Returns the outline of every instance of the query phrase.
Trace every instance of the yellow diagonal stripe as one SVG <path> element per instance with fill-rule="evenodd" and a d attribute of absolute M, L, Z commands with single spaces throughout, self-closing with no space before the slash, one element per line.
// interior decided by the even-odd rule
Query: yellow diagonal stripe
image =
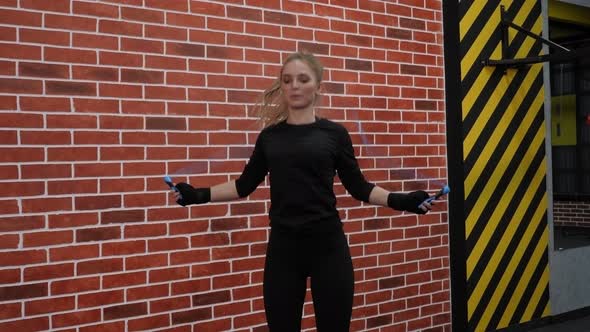
<path fill-rule="evenodd" d="M 520 321 L 522 322 L 526 322 L 531 320 L 535 310 L 538 304 L 541 300 L 541 298 L 545 290 L 548 286 L 549 282 L 549 268 L 548 263 L 545 268 L 538 284 L 537 284 L 534 292 Z"/>
<path fill-rule="evenodd" d="M 525 232 L 523 237 L 511 258 L 498 284 L 494 285 L 494 293 L 490 301 L 483 314 L 481 319 L 477 325 L 476 331 L 484 331 L 496 309 L 498 304 L 518 266 L 518 264 L 532 239 L 535 230 L 544 219 L 543 219 L 546 210 L 542 203 L 537 208 L 534 215 Z M 498 328 L 506 327 L 505 325 L 499 324 Z M 506 309 L 505 313 L 510 310 Z"/>
<path fill-rule="evenodd" d="M 537 110 L 537 112 L 528 111 L 522 122 L 512 138 L 509 144 L 505 149 L 501 158 L 481 193 L 478 194 L 476 202 L 466 218 L 466 236 L 469 237 L 478 219 L 501 179 L 504 175 L 513 154 L 517 149 L 543 103 L 543 93 L 541 89 L 532 104 L 529 110 Z M 500 138 L 505 132 L 505 128 L 513 118 L 513 113 L 508 111 L 509 107 L 491 136 L 473 168 L 466 178 L 465 183 L 466 198 L 472 189 L 476 180 L 481 174 L 489 159 L 490 155 Z M 520 102 L 518 96 L 523 96 L 518 93 L 511 103 L 516 103 Z M 540 70 L 532 70 L 537 76 Z M 529 89 L 522 84 L 521 89 Z M 535 66 L 541 68 L 543 66 Z"/>
<path fill-rule="evenodd" d="M 467 135 L 464 141 L 463 153 L 465 158 L 470 154 L 473 147 L 483 129 L 489 121 L 493 113 L 494 112 L 486 112 L 486 110 L 495 110 L 498 104 L 506 92 L 506 90 L 510 85 L 513 79 L 516 74 L 516 70 L 509 70 L 496 87 L 483 109 L 484 111 L 479 114 L 478 117 L 473 126 Z M 529 38 L 523 42 L 516 55 L 518 57 L 523 57 L 529 54 L 530 51 L 534 45 L 535 39 Z M 541 20 L 539 17 L 535 24 L 535 28 L 539 28 L 541 24 Z M 536 65 L 537 68 L 542 68 L 542 65 Z M 470 195 L 469 194 L 466 187 L 466 196 Z M 519 96 L 518 93 L 515 97 Z M 506 110 L 509 111 L 510 107 Z"/>
<path fill-rule="evenodd" d="M 541 259 L 542 255 L 546 253 L 547 245 L 548 231 L 546 227 L 541 237 L 541 239 L 536 246 L 533 254 L 528 261 L 525 270 L 522 274 L 517 286 L 512 295 L 509 303 L 500 321 L 499 327 L 504 327 L 508 326 L 516 308 L 524 293 L 528 284 L 531 282 L 531 278 Z M 543 289 L 546 285 L 546 284 L 542 285 Z"/>
<path fill-rule="evenodd" d="M 493 253 L 491 258 L 483 272 L 469 299 L 468 311 L 469 317 L 471 317 L 484 293 L 487 287 L 490 287 L 490 282 L 494 273 L 498 268 L 502 257 L 506 251 L 510 241 L 513 238 L 519 223 L 522 222 L 526 209 L 530 206 L 530 202 L 535 190 L 541 183 L 545 176 L 545 167 L 543 163 L 537 171 L 526 193 L 510 221 L 509 225 Z M 472 258 L 476 256 L 470 256 L 471 262 L 468 261 L 469 268 L 472 272 L 478 261 Z M 495 306 L 493 302 L 496 294 L 501 288 L 499 284 L 495 291 L 489 306 Z M 537 208 L 544 212 L 546 209 L 546 205 L 542 204 Z M 510 273 L 509 267 L 505 270 L 503 278 Z M 524 237 L 533 235 L 530 233 L 528 227 Z M 480 245 L 485 246 L 489 241 L 484 242 Z M 484 248 L 478 250 L 480 255 Z M 540 128 L 539 132 L 545 129 Z M 500 301 L 496 297 L 495 301 Z M 541 142 L 544 142 L 541 136 Z M 513 186 L 512 182 L 509 186 Z M 532 147 L 530 150 L 534 150 Z"/>
<path fill-rule="evenodd" d="M 471 317 L 476 307 L 484 292 L 489 285 L 491 279 L 495 271 L 499 268 L 499 264 L 507 249 L 511 239 L 513 238 L 520 222 L 522 222 L 525 212 L 530 205 L 536 189 L 545 177 L 545 168 L 543 164 L 537 171 L 533 179 L 517 209 L 509 222 L 506 230 L 494 251 L 489 262 L 486 266 L 479 281 L 475 287 L 473 292 L 469 300 L 468 312 Z M 546 205 L 542 204 L 537 207 L 537 213 L 544 213 Z M 525 236 L 532 236 L 532 232 L 527 228 Z M 504 277 L 511 272 L 508 268 L 504 273 Z M 495 292 L 493 298 L 500 289 L 499 285 Z M 470 263 L 476 265 L 477 261 Z M 500 300 L 496 298 L 498 302 Z"/>

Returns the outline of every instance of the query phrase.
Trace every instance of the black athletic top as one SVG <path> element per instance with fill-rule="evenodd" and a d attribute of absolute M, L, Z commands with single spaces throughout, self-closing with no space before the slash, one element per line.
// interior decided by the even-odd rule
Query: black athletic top
<path fill-rule="evenodd" d="M 333 189 L 334 177 L 337 172 L 341 181 L 349 193 L 356 199 L 368 202 L 369 195 L 375 185 L 366 181 L 355 158 L 351 139 L 345 127 L 326 119 L 317 118 L 314 123 L 299 125 L 291 125 L 284 121 L 263 129 L 258 137 L 252 154 L 240 177 L 236 181 L 236 188 L 240 197 L 244 197 L 253 192 L 269 172 L 271 199 L 271 207 L 269 212 L 271 224 L 295 228 L 324 221 L 341 222 L 336 207 L 336 199 Z"/>

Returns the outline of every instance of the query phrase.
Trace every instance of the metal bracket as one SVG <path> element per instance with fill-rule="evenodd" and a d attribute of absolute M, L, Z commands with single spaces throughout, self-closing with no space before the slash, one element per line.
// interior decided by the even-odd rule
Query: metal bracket
<path fill-rule="evenodd" d="M 500 6 L 501 16 L 500 26 L 502 35 L 502 59 L 498 60 L 488 59 L 484 59 L 480 62 L 485 66 L 498 66 L 506 68 L 508 67 L 512 68 L 524 65 L 544 62 L 557 60 L 561 61 L 565 61 L 576 57 L 576 52 L 573 51 L 556 43 L 529 31 L 509 20 L 506 13 L 504 4 Z M 509 44 L 509 38 L 508 29 L 512 28 L 546 44 L 552 47 L 560 49 L 558 52 L 550 54 L 528 57 L 524 58 L 510 59 L 510 55 L 508 54 Z"/>

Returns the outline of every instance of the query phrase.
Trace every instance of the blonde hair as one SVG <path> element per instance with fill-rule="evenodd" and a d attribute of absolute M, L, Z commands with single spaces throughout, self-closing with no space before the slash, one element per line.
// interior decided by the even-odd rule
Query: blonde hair
<path fill-rule="evenodd" d="M 263 128 L 276 124 L 287 119 L 288 113 L 288 107 L 282 95 L 281 86 L 281 80 L 283 69 L 288 63 L 295 60 L 299 60 L 307 64 L 315 75 L 318 84 L 321 83 L 323 74 L 323 67 L 317 58 L 313 54 L 304 52 L 297 52 L 289 55 L 284 61 L 278 77 L 269 88 L 264 91 L 262 95 L 261 100 L 256 106 L 259 118 Z"/>

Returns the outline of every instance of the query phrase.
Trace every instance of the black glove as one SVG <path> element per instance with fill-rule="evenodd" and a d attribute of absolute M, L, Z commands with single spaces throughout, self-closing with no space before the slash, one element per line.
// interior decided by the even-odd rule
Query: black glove
<path fill-rule="evenodd" d="M 391 193 L 388 195 L 388 199 L 387 203 L 390 208 L 401 211 L 406 211 L 418 214 L 425 214 L 427 211 L 422 210 L 419 206 L 422 202 L 430 197 L 425 191 L 416 191 L 405 194 L 395 193 Z"/>
<path fill-rule="evenodd" d="M 177 200 L 178 205 L 184 206 L 192 204 L 201 204 L 210 202 L 211 198 L 211 192 L 210 188 L 195 188 L 189 184 L 185 183 L 179 183 L 175 185 L 182 197 Z"/>

